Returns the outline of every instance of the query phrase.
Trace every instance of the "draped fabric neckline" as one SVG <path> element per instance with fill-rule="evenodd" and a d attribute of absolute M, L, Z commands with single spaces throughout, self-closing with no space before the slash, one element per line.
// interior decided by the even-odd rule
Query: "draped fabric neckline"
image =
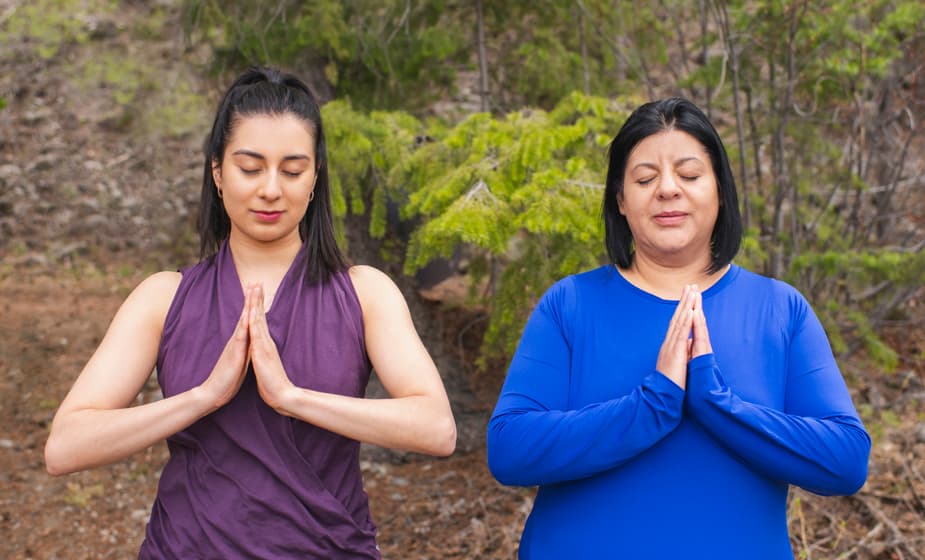
<path fill-rule="evenodd" d="M 276 303 L 279 301 L 279 297 L 292 281 L 291 279 L 295 274 L 294 270 L 305 261 L 306 246 L 304 243 L 299 249 L 286 270 L 277 287 L 269 308 L 265 309 L 268 320 L 271 316 L 275 316 L 274 311 L 277 307 Z M 227 290 L 228 296 L 227 304 L 236 309 L 243 309 L 244 301 L 244 285 L 239 275 L 232 248 L 230 243 L 227 239 L 223 244 L 221 250 L 223 252 L 227 251 L 227 257 L 231 263 L 230 270 L 230 275 L 240 288 L 237 290 Z"/>

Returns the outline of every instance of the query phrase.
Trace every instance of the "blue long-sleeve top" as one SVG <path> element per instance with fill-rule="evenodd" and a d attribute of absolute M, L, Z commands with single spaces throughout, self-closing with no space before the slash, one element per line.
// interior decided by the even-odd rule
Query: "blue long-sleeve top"
<path fill-rule="evenodd" d="M 823 495 L 855 493 L 865 482 L 871 441 L 856 412 L 823 329 L 805 298 L 788 285 L 732 265 L 720 280 L 703 293 L 703 306 L 714 353 L 697 357 L 689 362 L 686 392 L 654 368 L 677 301 L 663 300 L 632 285 L 611 265 L 563 279 L 546 292 L 528 321 L 488 427 L 488 463 L 493 474 L 503 484 L 540 487 L 520 543 L 520 558 L 773 559 L 793 558 L 786 521 L 786 500 L 789 483 Z"/>

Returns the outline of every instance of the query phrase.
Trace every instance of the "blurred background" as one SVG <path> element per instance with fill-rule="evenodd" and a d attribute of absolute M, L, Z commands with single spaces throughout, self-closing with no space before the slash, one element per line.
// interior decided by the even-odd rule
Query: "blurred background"
<path fill-rule="evenodd" d="M 195 224 L 202 174 L 201 149 L 218 97 L 236 73 L 255 63 L 276 66 L 300 74 L 323 104 L 338 234 L 353 261 L 382 267 L 399 283 L 448 387 L 460 429 L 459 450 L 447 460 L 364 447 L 362 464 L 384 558 L 512 558 L 535 491 L 497 485 L 485 468 L 484 429 L 523 325 L 537 298 L 558 278 L 606 262 L 600 213 L 608 144 L 632 109 L 647 100 L 683 94 L 707 111 L 730 151 L 747 232 L 737 264 L 791 282 L 809 298 L 825 326 L 860 413 L 874 440 L 868 483 L 856 497 L 822 499 L 795 488 L 788 503 L 791 535 L 797 558 L 925 558 L 925 133 L 925 5 L 919 0 L 468 0 L 218 1 L 0 0 L 0 514 L 0 551 L 5 558 L 135 558 L 167 449 L 163 445 L 106 468 L 55 479 L 45 475 L 41 454 L 52 415 L 128 292 L 149 273 L 191 264 L 199 258 Z M 138 401 L 159 398 L 153 377 Z M 374 380 L 369 396 L 382 394 Z"/>

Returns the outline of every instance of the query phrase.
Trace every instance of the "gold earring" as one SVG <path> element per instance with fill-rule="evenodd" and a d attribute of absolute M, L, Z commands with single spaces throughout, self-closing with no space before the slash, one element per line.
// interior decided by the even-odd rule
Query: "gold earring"
<path fill-rule="evenodd" d="M 308 198 L 309 204 L 313 199 L 314 195 L 314 191 L 313 189 L 310 193 L 309 200 Z"/>
<path fill-rule="evenodd" d="M 221 200 L 223 197 L 223 193 L 221 188 L 218 188 L 217 190 L 218 196 Z"/>

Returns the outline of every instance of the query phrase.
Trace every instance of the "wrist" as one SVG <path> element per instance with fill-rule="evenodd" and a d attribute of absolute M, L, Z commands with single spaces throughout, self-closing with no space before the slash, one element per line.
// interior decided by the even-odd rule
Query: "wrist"
<path fill-rule="evenodd" d="M 300 408 L 299 403 L 304 394 L 307 390 L 290 383 L 283 389 L 273 401 L 266 403 L 278 413 L 282 415 L 291 417 L 298 418 L 296 411 Z"/>
<path fill-rule="evenodd" d="M 222 406 L 221 399 L 210 390 L 208 380 L 201 384 L 190 389 L 188 393 L 194 404 L 194 409 L 202 412 L 200 416 L 205 416 L 213 412 Z"/>

